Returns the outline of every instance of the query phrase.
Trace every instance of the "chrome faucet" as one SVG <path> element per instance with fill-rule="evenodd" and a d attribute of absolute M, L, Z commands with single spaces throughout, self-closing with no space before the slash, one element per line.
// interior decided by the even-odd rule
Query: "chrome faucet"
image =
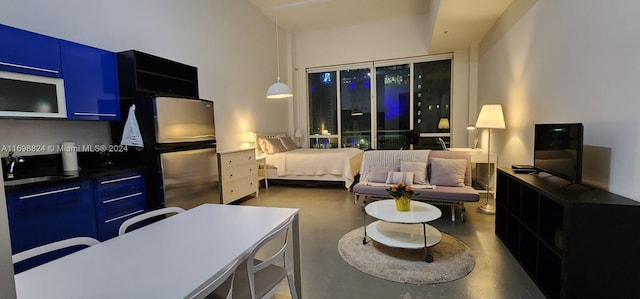
<path fill-rule="evenodd" d="M 15 166 L 17 163 L 22 163 L 26 160 L 22 157 L 15 157 L 13 156 L 14 152 L 10 151 L 6 159 L 6 164 L 8 168 L 7 171 L 7 179 L 12 179 L 14 178 L 14 174 Z"/>

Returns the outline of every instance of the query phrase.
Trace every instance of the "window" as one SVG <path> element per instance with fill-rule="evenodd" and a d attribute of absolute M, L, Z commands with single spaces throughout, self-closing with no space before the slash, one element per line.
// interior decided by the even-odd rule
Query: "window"
<path fill-rule="evenodd" d="M 451 59 L 417 63 L 414 64 L 414 107 L 413 111 L 414 115 L 413 128 L 420 132 L 421 137 L 419 143 L 413 147 L 418 149 L 441 148 L 436 138 L 441 138 L 449 145 L 450 133 L 450 102 L 451 80 Z"/>
<path fill-rule="evenodd" d="M 371 75 L 369 69 L 354 69 L 348 70 L 340 71 L 341 126 L 341 143 L 342 147 L 354 147 L 362 149 L 369 149 L 371 144 Z"/>
<path fill-rule="evenodd" d="M 333 138 L 327 138 L 327 135 L 337 134 L 338 130 L 337 92 L 336 71 L 329 72 L 313 73 L 308 75 L 309 114 L 309 121 L 310 129 L 309 134 L 311 147 L 322 147 L 326 148 L 333 147 L 338 147 L 337 142 L 333 142 Z M 319 135 L 324 135 L 321 139 Z"/>
<path fill-rule="evenodd" d="M 376 67 L 376 90 L 377 98 L 376 105 L 377 109 L 376 120 L 377 144 L 377 149 L 399 149 L 404 143 L 404 135 L 406 131 L 410 130 L 410 117 L 411 113 L 410 104 L 410 65 L 407 64 L 381 67 Z"/>
<path fill-rule="evenodd" d="M 450 107 L 452 56 L 449 54 L 401 60 L 373 62 L 364 64 L 307 70 L 309 103 L 309 146 L 317 148 L 344 147 L 354 147 L 364 149 L 400 149 L 405 143 L 405 136 L 407 131 L 414 129 L 420 133 L 419 143 L 411 146 L 416 149 L 440 149 L 438 138 L 442 138 L 445 143 L 449 143 L 451 118 Z"/>

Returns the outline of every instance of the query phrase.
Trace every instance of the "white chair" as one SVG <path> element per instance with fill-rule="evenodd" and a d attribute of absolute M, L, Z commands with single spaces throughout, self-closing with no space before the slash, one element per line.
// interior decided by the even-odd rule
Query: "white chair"
<path fill-rule="evenodd" d="M 238 299 L 249 298 L 253 299 L 262 298 L 271 298 L 274 294 L 280 282 L 287 278 L 292 299 L 298 299 L 292 270 L 289 264 L 288 245 L 288 231 L 294 218 L 292 216 L 287 222 L 263 238 L 251 251 L 246 261 L 241 264 L 236 271 L 233 287 L 233 298 Z M 276 252 L 268 258 L 263 261 L 255 258 L 256 255 L 264 245 L 278 236 L 282 236 L 284 240 L 282 246 L 277 248 Z M 224 298 L 224 294 L 220 294 L 217 289 L 209 298 Z M 285 267 L 273 264 L 281 256 Z"/>
<path fill-rule="evenodd" d="M 14 264 L 43 254 L 66 248 L 76 246 L 92 246 L 101 242 L 93 238 L 87 237 L 75 237 L 73 238 L 65 239 L 63 240 L 47 244 L 24 251 L 13 255 L 12 260 Z"/>
<path fill-rule="evenodd" d="M 210 282 L 205 284 L 203 287 L 193 292 L 185 298 L 197 299 L 208 298 L 212 298 L 207 296 L 214 291 L 225 294 L 224 299 L 232 299 L 233 287 L 235 273 L 239 260 L 235 260 L 225 269 L 221 275 L 215 278 Z"/>
<path fill-rule="evenodd" d="M 153 210 L 130 218 L 125 221 L 120 225 L 118 235 L 122 235 L 126 232 L 128 227 L 139 222 L 155 217 L 162 215 L 170 214 L 175 213 L 180 213 L 185 211 L 184 209 L 177 207 L 167 207 L 159 209 Z"/>

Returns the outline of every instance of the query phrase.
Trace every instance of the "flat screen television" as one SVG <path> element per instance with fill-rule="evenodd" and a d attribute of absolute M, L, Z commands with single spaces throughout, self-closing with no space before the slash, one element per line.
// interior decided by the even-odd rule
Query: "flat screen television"
<path fill-rule="evenodd" d="M 573 183 L 581 184 L 582 176 L 583 136 L 583 124 L 579 123 L 570 123 L 568 124 L 535 124 L 534 141 L 534 168 L 569 180 Z"/>

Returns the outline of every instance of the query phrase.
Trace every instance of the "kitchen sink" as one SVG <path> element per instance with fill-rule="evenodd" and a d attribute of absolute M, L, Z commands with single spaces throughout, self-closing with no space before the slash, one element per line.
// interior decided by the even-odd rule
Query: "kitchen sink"
<path fill-rule="evenodd" d="M 42 182 L 47 181 L 58 180 L 66 178 L 66 176 L 41 176 L 37 177 L 33 177 L 20 179 L 9 180 L 6 180 L 4 183 L 5 186 L 13 186 L 31 183 Z"/>

